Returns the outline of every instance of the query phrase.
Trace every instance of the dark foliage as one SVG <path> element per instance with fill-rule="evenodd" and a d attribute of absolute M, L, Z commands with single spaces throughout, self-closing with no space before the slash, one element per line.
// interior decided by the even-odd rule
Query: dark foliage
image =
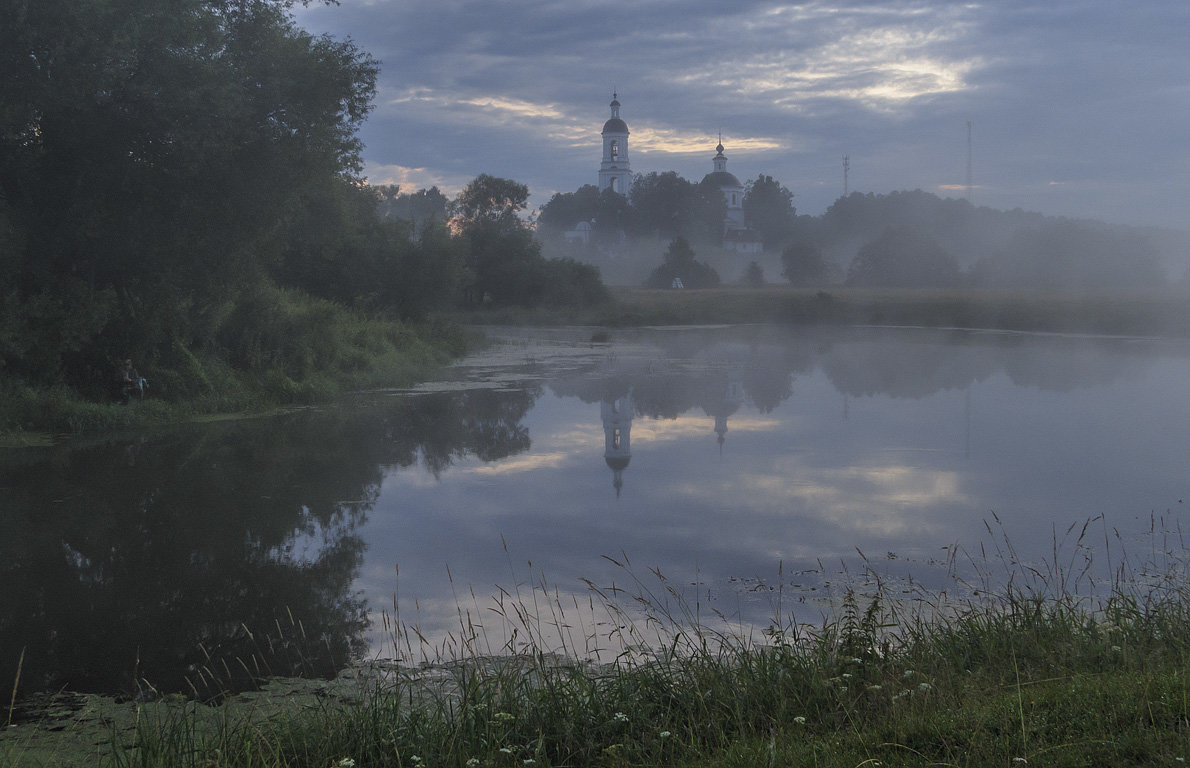
<path fill-rule="evenodd" d="M 671 242 L 665 254 L 663 264 L 654 270 L 645 282 L 645 288 L 669 288 L 674 286 L 675 280 L 680 280 L 684 288 L 708 288 L 720 285 L 720 277 L 714 269 L 703 263 L 696 260 L 694 252 L 687 240 L 679 236 Z"/>
<path fill-rule="evenodd" d="M 955 258 L 945 251 L 929 236 L 908 227 L 890 227 L 878 238 L 862 247 L 847 269 L 846 284 L 851 286 L 880 287 L 922 287 L 939 288 L 956 286 L 959 282 L 959 269 Z"/>

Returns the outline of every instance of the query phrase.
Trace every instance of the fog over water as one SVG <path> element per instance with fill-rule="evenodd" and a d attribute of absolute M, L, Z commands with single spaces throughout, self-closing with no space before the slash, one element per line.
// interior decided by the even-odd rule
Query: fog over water
<path fill-rule="evenodd" d="M 847 583 L 863 585 L 868 571 L 895 589 L 964 592 L 954 577 L 997 584 L 1017 564 L 1045 571 L 1056 546 L 1073 588 L 1088 593 L 1109 583 L 1114 566 L 1180 558 L 1190 424 L 1190 345 L 1183 341 L 888 328 L 824 329 L 750 326 L 614 331 L 610 342 L 591 342 L 591 329 L 494 329 L 494 344 L 452 368 L 445 380 L 406 392 L 376 392 L 339 407 L 7 452 L 0 456 L 0 573 L 9 587 L 0 599 L 0 664 L 8 665 L 27 647 L 23 679 L 29 686 L 129 692 L 138 675 L 162 689 L 189 690 L 215 659 L 253 658 L 271 673 L 329 674 L 353 657 L 393 653 L 383 616 L 399 608 L 400 620 L 439 644 L 470 620 L 497 647 L 510 625 L 492 608 L 499 594 L 528 596 L 536 583 L 573 608 L 574 633 L 599 635 L 604 615 L 577 616 L 594 585 L 657 586 L 654 568 L 715 623 L 715 610 L 744 630 L 766 626 L 780 593 L 784 615 L 817 622 Z"/>

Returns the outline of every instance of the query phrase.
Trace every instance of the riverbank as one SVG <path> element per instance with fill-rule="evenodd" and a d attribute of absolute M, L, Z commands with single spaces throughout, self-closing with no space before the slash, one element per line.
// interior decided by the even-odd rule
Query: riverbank
<path fill-rule="evenodd" d="M 120 703 L 62 693 L 13 719 L 0 738 L 0 762 L 7 766 L 310 766 L 316 768 L 424 766 L 674 766 L 716 768 L 792 765 L 828 766 L 1178 766 L 1190 756 L 1190 594 L 1176 568 L 1142 594 L 1119 587 L 1096 601 L 1064 591 L 1065 579 L 1042 584 L 1017 567 L 1028 588 L 986 593 L 958 606 L 937 595 L 906 598 L 887 588 L 839 594 L 835 618 L 813 627 L 795 625 L 779 611 L 763 637 L 743 636 L 691 622 L 697 607 L 683 604 L 666 583 L 635 583 L 635 592 L 591 588 L 609 620 L 585 639 L 635 650 L 608 664 L 584 663 L 574 652 L 555 655 L 536 643 L 401 668 L 379 665 L 351 671 L 332 681 L 271 681 L 264 689 L 211 706 L 181 699 Z M 520 623 L 526 638 L 540 638 L 549 627 L 568 625 L 571 608 L 543 589 L 493 608 Z M 411 628 L 395 630 L 399 639 L 417 639 Z M 629 622 L 629 615 L 643 612 L 647 621 Z"/>
<path fill-rule="evenodd" d="M 233 365 L 222 354 L 184 351 L 182 367 L 142 369 L 150 384 L 144 397 L 122 405 L 113 386 L 110 398 L 99 403 L 64 386 L 44 389 L 9 381 L 0 385 L 0 447 L 22 447 L 52 444 L 59 436 L 109 432 L 201 420 L 236 418 L 326 402 L 366 389 L 410 386 L 433 376 L 441 367 L 458 358 L 476 343 L 477 336 L 448 321 L 411 325 L 342 313 L 328 317 L 318 337 L 276 341 L 292 348 L 260 349 L 260 363 L 246 367 Z"/>
<path fill-rule="evenodd" d="M 994 291 L 828 288 L 822 290 L 773 285 L 756 288 L 734 286 L 699 290 L 655 290 L 623 286 L 611 288 L 612 302 L 591 309 L 483 310 L 456 317 L 469 324 L 524 324 L 531 325 L 582 324 L 612 327 L 736 323 L 779 323 L 825 325 L 888 325 L 1138 336 L 1190 337 L 1190 292 L 1172 289 L 1160 292 L 1122 292 Z"/>

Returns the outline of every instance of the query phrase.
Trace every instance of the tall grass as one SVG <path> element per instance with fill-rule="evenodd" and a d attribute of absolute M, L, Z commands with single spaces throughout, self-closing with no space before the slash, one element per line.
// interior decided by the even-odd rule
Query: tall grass
<path fill-rule="evenodd" d="M 384 620 L 396 661 L 371 663 L 327 687 L 321 697 L 213 708 L 192 702 L 141 706 L 138 729 L 104 759 L 113 766 L 588 766 L 865 766 L 882 765 L 1025 766 L 1182 765 L 1190 756 L 1190 590 L 1180 538 L 1156 533 L 1151 551 L 1133 561 L 1120 537 L 1095 520 L 1056 538 L 1052 554 L 1033 564 L 1020 559 L 1006 535 L 963 565 L 953 558 L 954 590 L 905 594 L 867 566 L 833 595 L 833 609 L 817 622 L 798 622 L 777 586 L 769 625 L 752 630 L 706 606 L 705 595 L 652 569 L 641 575 L 625 556 L 610 558 L 621 575 L 615 584 L 588 583 L 583 595 L 564 592 L 540 574 L 501 590 L 489 604 L 469 592 L 456 596 L 456 628 L 444 639 L 430 641 L 413 616 L 402 616 L 399 593 Z M 1088 540 L 1102 533 L 1119 558 L 1109 567 L 1095 563 Z"/>

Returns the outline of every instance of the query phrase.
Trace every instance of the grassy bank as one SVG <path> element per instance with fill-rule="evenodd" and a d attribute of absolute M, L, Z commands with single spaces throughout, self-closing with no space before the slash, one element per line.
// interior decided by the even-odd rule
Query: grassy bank
<path fill-rule="evenodd" d="M 762 766 L 1177 766 L 1190 758 L 1190 594 L 1182 567 L 1167 569 L 1141 592 L 1120 583 L 1101 598 L 1079 597 L 1065 587 L 1079 578 L 1037 579 L 1061 569 L 1017 567 L 1017 585 L 959 603 L 884 587 L 838 593 L 833 618 L 815 625 L 796 624 L 777 601 L 771 626 L 756 635 L 727 629 L 722 617 L 704 617 L 658 572 L 644 581 L 627 572 L 628 591 L 590 585 L 590 614 L 604 617 L 593 624 L 580 617 L 583 601 L 563 597 L 546 583 L 510 590 L 491 610 L 519 630 L 519 639 L 492 654 L 482 649 L 483 630 L 461 617 L 454 653 L 428 668 L 414 665 L 291 688 L 275 687 L 213 707 L 184 701 L 126 704 L 102 716 L 107 732 L 82 739 L 87 764 L 110 766 L 358 766 L 451 766 L 671 766 L 740 768 Z M 83 764 L 83 757 L 60 746 L 77 722 L 57 722 L 57 736 L 26 722 L 9 728 L 0 742 L 0 761 L 12 767 Z M 393 623 L 396 644 L 417 656 L 418 631 Z M 605 664 L 584 660 L 596 645 L 615 658 Z"/>
<path fill-rule="evenodd" d="M 969 328 L 1027 331 L 1127 335 L 1190 336 L 1190 293 L 1175 291 L 1143 293 L 1090 293 L 1030 291 L 990 291 L 830 288 L 823 290 L 768 286 L 759 288 L 731 287 L 697 290 L 653 290 L 629 287 L 612 287 L 613 301 L 602 307 L 579 310 L 489 310 L 468 314 L 464 319 L 471 323 L 524 324 L 576 323 L 617 327 L 660 325 L 774 322 L 779 323 L 836 325 L 891 325 Z"/>
<path fill-rule="evenodd" d="M 267 312 L 258 312 L 253 326 L 242 328 L 228 346 L 189 347 L 179 344 L 139 370 L 150 382 L 145 398 L 121 405 L 114 369 L 100 399 L 63 386 L 35 387 L 9 380 L 0 383 L 0 445 L 43 444 L 55 434 L 114 430 L 246 412 L 260 413 L 275 408 L 324 402 L 348 392 L 371 388 L 405 386 L 430 377 L 437 369 L 464 352 L 472 340 L 462 328 L 444 321 L 412 325 L 355 312 L 288 292 L 276 291 Z"/>

